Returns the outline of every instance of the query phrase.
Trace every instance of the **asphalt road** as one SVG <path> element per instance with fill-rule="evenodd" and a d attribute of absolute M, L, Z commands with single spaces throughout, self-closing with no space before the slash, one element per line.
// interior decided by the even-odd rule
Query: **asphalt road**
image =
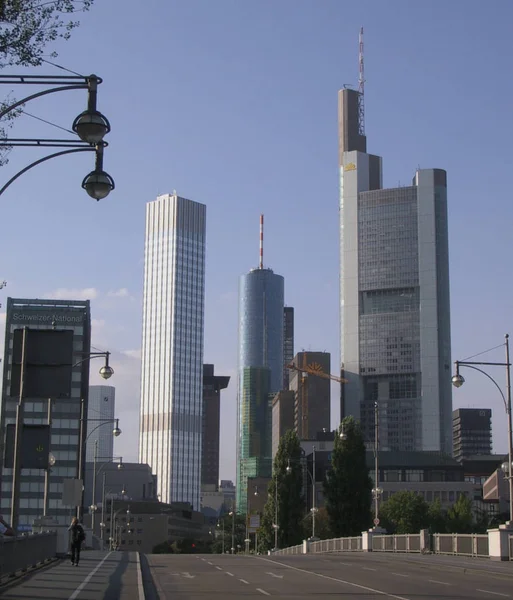
<path fill-rule="evenodd" d="M 513 563 L 498 564 L 483 560 L 472 561 L 449 557 L 428 557 L 393 554 L 363 553 L 334 554 L 296 556 L 257 557 L 240 555 L 147 555 L 145 563 L 154 582 L 154 594 L 147 593 L 146 600 L 210 600 L 232 598 L 252 600 L 268 596 L 291 599 L 332 597 L 363 600 L 389 599 L 402 600 L 421 600 L 425 598 L 498 600 L 502 598 L 513 598 Z"/>

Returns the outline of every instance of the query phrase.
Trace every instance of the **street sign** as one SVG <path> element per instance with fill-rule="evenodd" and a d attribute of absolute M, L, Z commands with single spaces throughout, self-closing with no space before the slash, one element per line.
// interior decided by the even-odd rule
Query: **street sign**
<path fill-rule="evenodd" d="M 374 518 L 373 522 L 375 526 L 378 526 L 380 523 L 380 519 L 378 518 Z"/>
<path fill-rule="evenodd" d="M 251 533 L 256 533 L 260 526 L 260 515 L 256 514 L 258 515 L 250 515 L 249 520 L 249 526 L 248 531 Z"/>
<path fill-rule="evenodd" d="M 62 503 L 64 506 L 68 506 L 75 507 L 79 506 L 81 502 L 82 496 L 83 483 L 81 479 L 63 479 Z"/>

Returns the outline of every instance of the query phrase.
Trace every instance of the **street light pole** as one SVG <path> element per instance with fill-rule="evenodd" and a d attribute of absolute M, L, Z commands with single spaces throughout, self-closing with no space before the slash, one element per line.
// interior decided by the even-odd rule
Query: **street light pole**
<path fill-rule="evenodd" d="M 278 522 L 278 473 L 276 473 L 275 484 L 275 526 L 274 524 L 275 532 L 275 538 L 274 549 L 277 550 L 278 548 L 278 531 L 279 527 Z"/>
<path fill-rule="evenodd" d="M 98 442 L 98 438 L 94 442 L 93 468 L 92 496 L 92 500 L 91 509 L 92 513 L 91 520 L 93 534 L 94 536 L 95 526 L 96 501 L 96 472 L 97 458 Z"/>
<path fill-rule="evenodd" d="M 316 505 L 316 447 L 314 444 L 313 448 L 312 467 L 313 474 L 312 475 L 312 538 L 315 538 L 315 534 L 316 514 L 317 510 Z"/>
<path fill-rule="evenodd" d="M 374 451 L 375 487 L 374 493 L 375 511 L 375 517 L 374 522 L 377 527 L 379 524 L 379 497 L 380 493 L 379 482 L 379 460 L 378 456 L 379 446 L 379 419 L 378 402 L 374 402 L 375 430 Z"/>

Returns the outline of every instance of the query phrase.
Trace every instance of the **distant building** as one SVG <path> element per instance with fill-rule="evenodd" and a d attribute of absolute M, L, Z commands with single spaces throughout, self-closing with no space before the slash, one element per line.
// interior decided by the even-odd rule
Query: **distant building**
<path fill-rule="evenodd" d="M 146 205 L 145 257 L 144 278 L 139 462 L 149 464 L 157 477 L 158 491 L 163 502 L 189 502 L 197 510 L 200 505 L 202 421 L 202 397 L 206 220 L 206 206 L 179 196 L 174 192 L 161 195 Z"/>
<path fill-rule="evenodd" d="M 294 428 L 294 418 L 295 392 L 288 390 L 283 390 L 274 396 L 272 403 L 272 458 L 274 458 L 278 449 L 280 440 L 287 431 Z"/>
<path fill-rule="evenodd" d="M 291 371 L 289 389 L 295 394 L 294 423 L 295 429 L 301 439 L 315 439 L 317 433 L 330 428 L 331 391 L 331 382 L 329 378 L 322 377 L 300 370 L 304 367 L 326 375 L 330 373 L 330 353 L 322 352 L 308 352 L 298 352 L 292 361 L 298 368 Z"/>
<path fill-rule="evenodd" d="M 492 413 L 491 409 L 460 408 L 453 411 L 453 455 L 456 460 L 461 461 L 476 455 L 490 455 L 492 452 L 492 442 L 491 421 Z"/>
<path fill-rule="evenodd" d="M 284 306 L 284 330 L 283 347 L 284 355 L 283 390 L 288 390 L 290 375 L 290 370 L 286 367 L 292 362 L 294 355 L 294 307 Z"/>
<path fill-rule="evenodd" d="M 225 511 L 228 512 L 233 509 L 235 505 L 236 493 L 236 487 L 232 480 L 221 480 L 219 487 L 219 491 L 221 491 L 224 497 L 224 503 Z"/>
<path fill-rule="evenodd" d="M 202 476 L 201 480 L 202 488 L 206 485 L 210 486 L 214 485 L 217 490 L 219 479 L 219 460 L 220 438 L 220 394 L 221 390 L 227 388 L 230 378 L 227 376 L 218 376 L 214 375 L 214 365 L 210 364 L 203 364 L 203 389 L 202 442 Z"/>
<path fill-rule="evenodd" d="M 113 457 L 114 438 L 113 433 L 115 413 L 115 388 L 112 386 L 100 385 L 89 386 L 89 398 L 87 420 L 87 429 L 86 462 L 92 462 L 94 458 L 94 454 L 95 442 L 97 445 L 97 456 L 104 460 Z"/>

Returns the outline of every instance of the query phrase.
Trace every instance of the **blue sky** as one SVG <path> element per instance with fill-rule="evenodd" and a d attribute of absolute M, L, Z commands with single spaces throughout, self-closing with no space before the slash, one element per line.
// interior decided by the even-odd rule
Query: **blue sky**
<path fill-rule="evenodd" d="M 115 443 L 126 461 L 137 459 L 139 364 L 145 203 L 171 190 L 207 205 L 207 265 L 205 362 L 214 362 L 218 374 L 233 376 L 223 398 L 221 478 L 235 478 L 235 457 L 238 276 L 258 265 L 258 214 L 265 213 L 265 264 L 285 277 L 286 303 L 296 308 L 296 348 L 331 351 L 334 373 L 339 360 L 338 319 L 338 263 L 337 90 L 345 84 L 358 83 L 358 28 L 365 27 L 366 123 L 369 151 L 384 157 L 384 185 L 409 184 L 416 168 L 445 168 L 448 172 L 453 360 L 499 345 L 512 324 L 511 229 L 513 214 L 511 191 L 513 121 L 511 117 L 513 36 L 513 4 L 508 0 L 463 0 L 416 2 L 409 0 L 162 0 L 149 3 L 98 1 L 69 42 L 57 43 L 58 63 L 78 72 L 100 74 L 99 108 L 112 122 L 104 167 L 116 180 L 116 191 L 97 204 L 79 188 L 83 177 L 93 168 L 91 155 L 81 154 L 53 160 L 24 175 L 1 197 L 0 280 L 7 279 L 8 287 L 0 292 L 3 305 L 6 297 L 91 297 L 94 346 L 113 351 L 118 413 L 124 433 Z M 493 408 L 495 449 L 506 450 L 505 415 L 496 390 L 484 377 L 468 372 L 466 385 L 454 393 L 454 405 Z M 67 128 L 85 107 L 86 93 L 79 91 L 59 94 L 32 102 L 26 110 Z M 64 133 L 22 115 L 11 135 L 17 137 L 60 137 Z M 9 165 L 0 169 L 1 182 L 39 156 L 37 150 L 18 148 L 11 153 Z M 338 388 L 333 388 L 332 426 L 338 422 Z M 485 360 L 501 360 L 500 350 L 484 355 Z M 37 74 L 58 73 L 48 65 Z M 501 370 L 496 372 L 501 385 L 505 377 Z"/>

